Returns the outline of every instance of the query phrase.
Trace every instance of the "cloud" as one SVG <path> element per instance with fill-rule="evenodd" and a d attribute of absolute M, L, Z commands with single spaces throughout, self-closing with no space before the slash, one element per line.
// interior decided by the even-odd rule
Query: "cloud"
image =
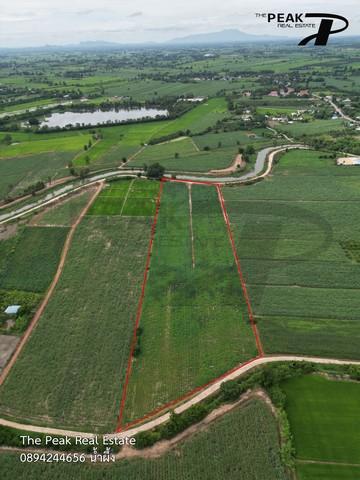
<path fill-rule="evenodd" d="M 128 14 L 128 18 L 133 18 L 143 16 L 143 12 L 139 11 L 133 13 L 129 15 Z"/>

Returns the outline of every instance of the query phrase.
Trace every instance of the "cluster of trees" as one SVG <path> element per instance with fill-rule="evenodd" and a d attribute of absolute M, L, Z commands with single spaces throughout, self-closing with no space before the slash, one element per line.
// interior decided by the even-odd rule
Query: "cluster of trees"
<path fill-rule="evenodd" d="M 23 193 L 24 195 L 28 195 L 29 194 L 34 195 L 39 191 L 44 189 L 46 185 L 45 184 L 43 181 L 39 181 L 35 183 L 30 185 L 24 189 Z"/>
<path fill-rule="evenodd" d="M 359 142 L 356 137 L 353 137 L 349 135 L 334 137 L 327 135 L 316 137 L 303 137 L 303 141 L 311 146 L 317 150 L 323 150 L 333 152 L 343 152 L 350 153 L 356 155 L 360 155 L 360 146 Z M 339 132 L 334 132 L 334 135 L 339 135 Z"/>
<path fill-rule="evenodd" d="M 164 175 L 165 171 L 165 167 L 164 167 L 158 163 L 156 163 L 149 165 L 149 166 L 145 164 L 143 166 L 145 174 L 148 179 L 153 179 L 157 180 L 161 179 Z"/>

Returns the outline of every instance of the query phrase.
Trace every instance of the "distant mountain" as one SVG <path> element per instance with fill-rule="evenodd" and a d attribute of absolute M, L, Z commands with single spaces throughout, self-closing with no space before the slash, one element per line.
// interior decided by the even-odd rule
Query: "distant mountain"
<path fill-rule="evenodd" d="M 205 44 L 214 44 L 235 43 L 254 42 L 277 41 L 288 40 L 288 37 L 272 36 L 248 34 L 236 29 L 228 29 L 223 31 L 208 33 L 191 35 L 184 37 L 174 39 L 168 42 L 169 43 L 174 45 Z"/>

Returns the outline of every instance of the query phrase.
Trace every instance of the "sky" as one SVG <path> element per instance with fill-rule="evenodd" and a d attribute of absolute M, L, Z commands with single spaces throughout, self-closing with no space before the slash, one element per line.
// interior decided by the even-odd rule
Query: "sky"
<path fill-rule="evenodd" d="M 285 0 L 115 0 L 15 0 L 3 2 L 0 12 L 0 47 L 15 47 L 70 44 L 85 41 L 107 41 L 124 43 L 162 42 L 178 37 L 235 28 L 247 33 L 290 36 L 296 32 L 278 28 L 274 25 L 270 25 L 255 16 L 256 13 L 284 12 L 311 12 L 332 13 L 345 16 L 350 20 L 350 26 L 346 34 L 360 34 L 360 23 L 359 0 Z"/>

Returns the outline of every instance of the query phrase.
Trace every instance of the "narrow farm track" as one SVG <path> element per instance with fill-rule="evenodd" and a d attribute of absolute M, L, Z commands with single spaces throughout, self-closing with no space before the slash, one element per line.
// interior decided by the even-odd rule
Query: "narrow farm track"
<path fill-rule="evenodd" d="M 202 390 L 191 398 L 174 409 L 175 413 L 180 413 L 199 403 L 210 396 L 219 391 L 221 385 L 224 381 L 233 380 L 254 369 L 262 365 L 278 362 L 288 362 L 305 361 L 317 364 L 334 365 L 355 365 L 360 366 L 360 361 L 356 361 L 337 359 L 304 356 L 288 355 L 273 355 L 269 356 L 259 357 L 237 367 L 220 378 L 215 380 L 212 384 Z M 52 435 L 59 435 L 73 437 L 77 436 L 88 437 L 94 437 L 95 433 L 89 433 L 66 430 L 19 423 L 0 418 L 0 425 L 25 431 L 41 433 Z M 149 430 L 166 422 L 170 419 L 170 413 L 168 412 L 141 425 L 120 432 L 110 433 L 109 437 L 116 437 L 120 438 L 131 437 L 140 432 Z"/>
<path fill-rule="evenodd" d="M 192 184 L 188 184 L 189 204 L 189 211 L 190 231 L 191 240 L 192 252 L 192 267 L 194 270 L 195 266 L 195 254 L 194 241 L 193 224 L 192 211 L 193 213 L 192 204 L 191 185 Z"/>
<path fill-rule="evenodd" d="M 127 191 L 126 195 L 124 199 L 122 207 L 120 212 L 120 216 L 122 216 L 123 212 L 125 206 L 129 195 L 134 182 L 134 178 L 130 183 L 130 184 Z"/>
<path fill-rule="evenodd" d="M 360 469 L 360 464 L 356 463 L 348 463 L 338 462 L 326 461 L 310 460 L 300 459 L 296 459 L 295 462 L 299 464 L 316 464 L 331 465 L 346 466 L 355 467 L 359 467 Z"/>
<path fill-rule="evenodd" d="M 35 314 L 28 327 L 17 346 L 11 358 L 3 370 L 0 376 L 0 386 L 2 385 L 21 352 L 31 335 L 46 307 L 50 299 L 59 280 L 63 270 L 69 249 L 71 245 L 74 234 L 78 226 L 93 202 L 100 192 L 105 182 L 101 181 L 95 193 L 90 199 L 76 220 L 71 227 L 66 239 L 62 252 L 56 273 L 48 290 L 38 309 Z"/>

